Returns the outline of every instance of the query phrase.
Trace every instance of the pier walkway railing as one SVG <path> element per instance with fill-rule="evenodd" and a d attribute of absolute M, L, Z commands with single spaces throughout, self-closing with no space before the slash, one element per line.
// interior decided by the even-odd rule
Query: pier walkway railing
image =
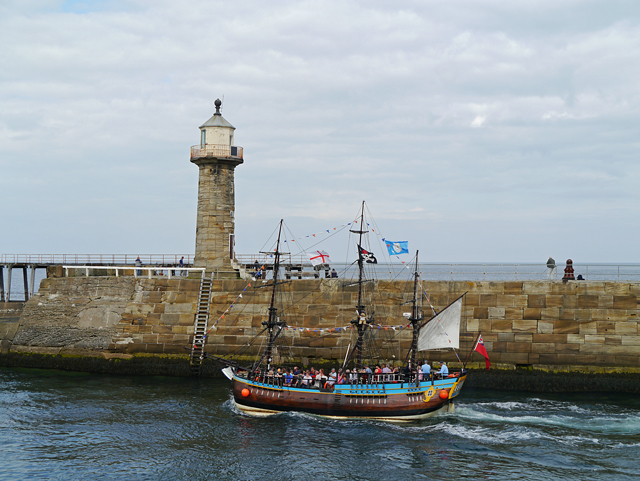
<path fill-rule="evenodd" d="M 431 281 L 511 281 L 534 280 L 562 280 L 565 264 L 559 263 L 554 271 L 548 277 L 548 270 L 545 263 L 419 263 L 419 270 L 421 279 Z M 573 263 L 575 279 L 581 274 L 584 280 L 597 281 L 623 281 L 640 282 L 640 264 Z M 388 263 L 366 264 L 367 269 L 373 269 L 377 279 L 402 279 L 407 278 L 407 271 L 412 272 L 416 266 L 399 263 Z M 265 265 L 267 270 L 274 261 L 271 257 L 262 254 L 258 255 L 235 255 L 238 262 L 248 268 L 257 262 L 261 265 Z M 313 267 L 306 256 L 286 256 L 281 261 L 282 265 L 303 266 L 303 272 L 313 272 Z M 330 267 L 335 269 L 340 277 L 353 277 L 358 265 L 332 262 Z"/>
<path fill-rule="evenodd" d="M 184 257 L 183 264 L 193 264 L 193 254 L 84 254 L 0 254 L 0 264 L 10 265 L 89 265 L 93 264 L 100 265 L 119 265 L 134 264 L 138 256 L 144 265 L 161 265 L 166 266 L 173 265 L 177 265 L 182 257 Z"/>
<path fill-rule="evenodd" d="M 26 300 L 37 291 L 37 284 L 45 275 L 45 268 L 55 266 L 78 269 L 93 269 L 92 275 L 100 275 L 96 269 L 109 268 L 103 275 L 130 275 L 151 277 L 161 275 L 174 276 L 175 272 L 196 271 L 193 267 L 194 254 L 140 254 L 141 267 L 134 267 L 138 254 L 0 254 L 0 302 L 9 302 L 10 298 L 22 297 Z M 560 263 L 549 278 L 545 263 L 420 263 L 419 268 L 421 279 L 425 281 L 506 281 L 545 280 L 558 281 L 562 279 L 565 265 Z M 333 262 L 314 267 L 305 255 L 287 255 L 282 260 L 283 273 L 287 279 L 309 279 L 330 276 L 333 268 L 339 278 L 357 278 L 357 267 L 355 263 L 350 264 Z M 573 263 L 576 281 L 580 274 L 585 281 L 640 282 L 640 264 Z M 369 278 L 384 280 L 408 280 L 415 266 L 398 262 L 392 263 L 366 264 Z M 261 267 L 260 274 L 263 279 L 272 276 L 273 259 L 265 254 L 237 255 L 235 260 L 248 273 L 256 275 L 256 262 Z M 22 271 L 22 282 L 12 283 L 12 272 L 15 268 Z M 177 268 L 182 258 L 184 268 Z"/>
<path fill-rule="evenodd" d="M 22 298 L 26 302 L 37 290 L 36 279 L 38 283 L 46 276 L 46 267 L 61 266 L 65 268 L 65 275 L 68 275 L 68 269 L 84 269 L 86 274 L 90 268 L 93 275 L 98 275 L 100 269 L 104 270 L 104 275 L 124 275 L 128 272 L 137 277 L 144 272 L 149 278 L 158 275 L 167 275 L 171 277 L 177 271 L 189 276 L 189 271 L 199 272 L 204 269 L 192 267 L 193 261 L 193 255 L 171 254 L 147 254 L 143 255 L 131 254 L 0 254 L 0 302 L 9 302 L 13 299 Z M 22 272 L 22 283 L 12 282 L 13 273 L 15 269 Z M 134 266 L 138 257 L 143 265 L 139 267 Z M 182 258 L 184 268 L 178 267 Z"/>
<path fill-rule="evenodd" d="M 116 277 L 131 275 L 135 277 L 146 277 L 150 279 L 154 277 L 166 277 L 170 278 L 175 277 L 189 276 L 193 271 L 201 277 L 205 274 L 205 268 L 187 267 L 182 268 L 178 267 L 163 268 L 139 266 L 107 266 L 85 265 L 63 265 L 65 278 L 74 273 L 80 273 L 86 276 L 90 276 L 102 275 L 107 276 L 115 274 Z"/>

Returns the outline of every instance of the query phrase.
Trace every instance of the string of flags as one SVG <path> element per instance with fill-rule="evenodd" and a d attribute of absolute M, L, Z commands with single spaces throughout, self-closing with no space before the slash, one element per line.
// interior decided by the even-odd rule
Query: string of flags
<path fill-rule="evenodd" d="M 342 326 L 344 327 L 324 328 L 312 328 L 292 326 L 286 325 L 284 329 L 305 332 L 329 333 L 340 332 L 345 332 L 354 329 L 354 325 Z M 373 324 L 368 326 L 371 328 L 376 328 L 379 330 L 384 330 L 386 331 L 391 330 L 393 331 L 406 329 L 411 327 L 411 324 L 403 325 L 385 325 Z"/>
<path fill-rule="evenodd" d="M 207 331 L 204 337 L 206 339 L 211 329 L 215 329 L 217 324 L 223 319 L 224 319 L 226 314 L 239 302 L 241 302 L 239 300 L 243 298 L 243 294 L 247 289 L 247 288 L 251 287 L 251 283 L 248 283 L 245 287 L 242 292 L 238 294 L 234 300 L 229 306 L 219 317 L 216 321 Z"/>
<path fill-rule="evenodd" d="M 224 319 L 226 314 L 238 304 L 243 298 L 243 293 L 246 292 L 247 288 L 251 287 L 250 281 L 236 297 L 229 306 L 208 329 L 203 337 L 203 342 L 207 338 L 211 330 L 216 328 L 217 324 Z M 317 329 L 293 326 L 287 326 L 284 328 L 293 330 L 324 333 L 325 332 L 331 333 L 336 332 L 345 332 L 349 329 L 353 329 L 353 325 L 343 326 L 344 327 L 324 328 Z M 369 327 L 387 331 L 390 329 L 394 331 L 411 327 L 411 324 L 403 325 L 385 325 L 373 324 Z"/>
<path fill-rule="evenodd" d="M 353 224 L 358 224 L 357 220 L 353 221 L 355 222 L 340 225 L 335 227 L 304 236 L 296 238 L 285 240 L 282 242 L 294 242 L 309 238 L 314 238 L 318 237 L 322 235 L 331 234 L 332 232 L 336 232 L 340 230 Z M 370 224 L 367 223 L 367 226 L 370 227 Z M 373 233 L 376 230 L 371 229 Z"/>
<path fill-rule="evenodd" d="M 435 309 L 430 300 L 429 296 L 425 290 L 423 290 L 423 293 L 428 303 L 431 308 L 435 316 L 437 313 L 436 309 Z"/>
<path fill-rule="evenodd" d="M 402 254 L 409 254 L 408 241 L 391 241 L 382 237 L 382 241 L 384 242 L 390 256 L 395 256 L 403 265 L 406 262 L 397 257 Z M 357 220 L 354 221 L 311 234 L 295 238 L 282 240 L 285 243 L 293 243 L 305 239 L 312 239 L 324 235 L 339 231 L 354 224 L 358 224 Z M 324 251 L 319 250 L 307 254 L 312 264 L 313 265 L 326 264 L 330 262 L 329 254 Z M 371 232 L 375 233 L 379 236 L 369 223 L 367 223 L 367 228 L 371 228 Z M 378 263 L 375 261 L 366 261 L 370 263 Z"/>

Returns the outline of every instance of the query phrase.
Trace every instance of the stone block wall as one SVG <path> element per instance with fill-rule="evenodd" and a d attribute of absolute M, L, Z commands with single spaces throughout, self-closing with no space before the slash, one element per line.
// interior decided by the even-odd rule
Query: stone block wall
<path fill-rule="evenodd" d="M 460 357 L 464 360 L 471 349 L 477 333 L 481 332 L 493 364 L 562 366 L 569 365 L 613 366 L 640 366 L 640 333 L 638 325 L 640 284 L 608 282 L 572 282 L 525 281 L 521 282 L 423 282 L 422 286 L 429 295 L 429 301 L 425 305 L 425 318 L 430 314 L 430 303 L 437 312 L 465 293 L 462 316 Z M 348 326 L 357 300 L 356 287 L 343 287 L 342 281 L 323 279 L 289 283 L 285 292 L 295 307 L 285 311 L 288 324 L 297 328 L 322 329 Z M 207 349 L 221 355 L 236 351 L 258 332 L 268 303 L 268 291 L 243 297 L 242 309 L 236 307 L 220 321 Z M 286 333 L 294 338 L 292 353 L 300 357 L 342 359 L 350 341 L 348 333 L 321 333 L 297 329 Z M 409 310 L 407 303 L 411 298 L 411 283 L 379 281 L 375 316 L 380 325 L 397 326 L 404 323 L 402 313 Z M 398 340 L 403 353 L 410 344 L 410 330 L 390 332 L 381 332 L 380 353 L 383 358 L 393 360 L 400 358 Z M 232 301 L 233 294 L 215 299 L 211 311 L 220 315 Z M 432 360 L 456 361 L 455 355 L 444 351 L 424 354 Z M 483 365 L 483 358 L 475 353 L 471 361 Z"/>
<path fill-rule="evenodd" d="M 466 298 L 465 312 L 467 316 L 466 328 L 468 332 L 481 332 L 492 361 L 500 363 L 548 365 L 640 366 L 640 340 L 638 324 L 640 283 L 590 282 L 572 282 L 565 284 L 558 282 L 527 282 L 473 283 Z"/>
<path fill-rule="evenodd" d="M 482 333 L 492 363 L 508 365 L 640 367 L 640 334 L 638 326 L 640 283 L 527 281 L 523 282 L 423 282 L 422 287 L 430 295 L 424 307 L 426 318 L 432 308 L 440 310 L 465 292 L 462 316 L 460 356 L 464 361 L 478 332 Z M 89 277 L 45 279 L 37 295 L 26 303 L 13 339 L 12 351 L 42 348 L 74 350 L 79 349 L 126 354 L 187 354 L 192 339 L 200 279 L 165 279 Z M 350 325 L 357 299 L 357 289 L 340 279 L 307 279 L 283 284 L 283 305 L 278 305 L 280 317 L 291 327 L 285 334 L 293 339 L 290 353 L 301 358 L 343 359 L 350 340 L 350 331 L 336 330 Z M 216 280 L 209 314 L 211 330 L 205 350 L 221 355 L 244 350 L 249 355 L 257 352 L 259 345 L 247 346 L 262 329 L 270 299 L 270 291 L 260 283 L 249 284 L 242 280 Z M 375 293 L 375 317 L 378 328 L 380 358 L 395 361 L 402 358 L 410 343 L 411 331 L 390 328 L 407 324 L 402 312 L 410 311 L 412 282 L 380 281 L 366 285 Z M 428 353 L 430 360 L 456 360 L 455 355 L 443 352 Z M 482 365 L 483 358 L 475 353 L 471 360 Z"/>
<path fill-rule="evenodd" d="M 23 302 L 15 302 L 0 302 L 0 353 L 8 353 L 11 343 L 17 331 L 21 314 L 25 303 Z"/>
<path fill-rule="evenodd" d="M 194 331 L 194 322 L 200 286 L 200 279 L 169 279 L 140 279 L 136 281 L 134 293 L 127 303 L 116 327 L 116 332 L 108 346 L 110 350 L 131 354 L 138 353 L 163 354 L 187 354 L 185 347 L 189 347 Z"/>
<path fill-rule="evenodd" d="M 88 277 L 90 278 L 49 278 L 42 281 L 38 292 L 25 304 L 19 319 L 18 326 L 12 340 L 12 350 L 35 351 L 42 348 L 53 350 L 106 350 L 116 332 L 116 326 L 133 291 L 134 278 L 126 278 Z"/>

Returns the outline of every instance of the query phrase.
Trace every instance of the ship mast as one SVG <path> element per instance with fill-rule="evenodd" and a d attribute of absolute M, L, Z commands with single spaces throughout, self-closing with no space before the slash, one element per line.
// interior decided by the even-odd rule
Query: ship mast
<path fill-rule="evenodd" d="M 280 332 L 285 322 L 279 320 L 277 313 L 277 309 L 275 306 L 276 290 L 278 282 L 278 277 L 281 251 L 279 249 L 283 223 L 281 218 L 279 229 L 277 242 L 275 252 L 269 253 L 274 255 L 273 276 L 273 286 L 267 320 L 262 322 L 268 332 L 268 339 L 266 349 L 262 359 L 266 358 L 267 365 L 267 369 L 271 369 L 273 345 Z M 275 327 L 279 328 L 276 333 Z"/>
<path fill-rule="evenodd" d="M 372 319 L 367 319 L 365 307 L 362 302 L 362 290 L 364 274 L 364 262 L 361 250 L 363 234 L 369 232 L 364 229 L 364 209 L 365 203 L 363 200 L 360 221 L 360 230 L 349 230 L 353 233 L 359 234 L 358 249 L 358 267 L 359 271 L 358 288 L 358 302 L 356 306 L 356 318 L 351 321 L 351 324 L 356 326 L 358 335 L 354 349 L 356 356 L 355 366 L 358 370 L 362 368 L 362 357 L 364 333 L 368 324 L 372 323 Z"/>
<path fill-rule="evenodd" d="M 423 318 L 423 317 L 418 300 L 418 280 L 419 276 L 418 269 L 418 251 L 416 251 L 416 261 L 414 277 L 414 287 L 411 316 L 409 319 L 413 329 L 413 336 L 412 338 L 410 364 L 411 369 L 416 369 L 416 361 L 420 324 Z"/>

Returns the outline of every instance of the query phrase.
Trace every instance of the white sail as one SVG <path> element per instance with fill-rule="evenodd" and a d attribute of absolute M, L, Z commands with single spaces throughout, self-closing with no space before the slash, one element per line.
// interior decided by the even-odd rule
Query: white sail
<path fill-rule="evenodd" d="M 420 331 L 418 341 L 418 351 L 452 348 L 459 349 L 459 338 L 462 298 L 460 298 L 439 313 L 426 324 Z"/>

